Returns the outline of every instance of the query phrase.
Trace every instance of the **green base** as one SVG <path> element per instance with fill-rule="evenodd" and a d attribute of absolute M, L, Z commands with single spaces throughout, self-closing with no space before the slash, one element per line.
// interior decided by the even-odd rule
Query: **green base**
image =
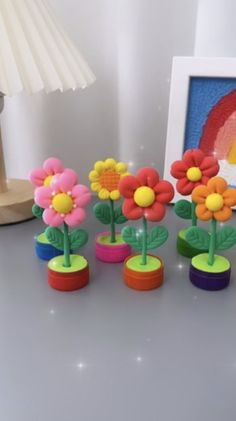
<path fill-rule="evenodd" d="M 79 271 L 84 269 L 88 264 L 87 260 L 82 256 L 74 255 L 70 255 L 71 265 L 70 267 L 65 267 L 64 264 L 64 256 L 62 255 L 54 258 L 50 260 L 48 264 L 48 268 L 56 272 L 63 273 L 71 273 Z"/>
<path fill-rule="evenodd" d="M 196 256 L 192 259 L 191 263 L 193 267 L 204 272 L 213 273 L 221 273 L 229 270 L 230 268 L 230 263 L 224 256 L 215 255 L 214 265 L 209 265 L 208 262 L 208 253 L 204 253 L 197 256 Z"/>
<path fill-rule="evenodd" d="M 177 250 L 179 254 L 185 257 L 191 258 L 197 255 L 209 251 L 207 250 L 201 250 L 191 246 L 186 240 L 186 234 L 189 229 L 190 228 L 186 228 L 179 231 L 177 239 Z"/>
<path fill-rule="evenodd" d="M 128 259 L 126 263 L 127 268 L 128 268 L 135 271 L 142 272 L 150 272 L 159 269 L 161 266 L 161 262 L 158 257 L 151 256 L 147 256 L 147 264 L 145 265 L 141 265 L 142 257 L 141 255 L 137 255 Z"/>
<path fill-rule="evenodd" d="M 35 239 L 36 241 L 41 243 L 44 244 L 50 244 L 50 243 L 47 238 L 45 232 L 44 232 L 40 234 L 35 237 Z"/>
<path fill-rule="evenodd" d="M 121 235 L 122 234 L 116 234 L 116 242 L 111 242 L 111 235 L 105 235 L 101 234 L 103 235 L 99 235 L 96 240 L 99 243 L 105 245 L 114 246 L 126 244 Z"/>

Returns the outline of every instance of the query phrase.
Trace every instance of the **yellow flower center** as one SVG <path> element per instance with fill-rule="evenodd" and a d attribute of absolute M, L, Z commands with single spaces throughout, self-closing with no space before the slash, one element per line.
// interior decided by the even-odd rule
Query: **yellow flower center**
<path fill-rule="evenodd" d="M 189 181 L 196 182 L 200 180 L 202 176 L 202 173 L 199 167 L 191 167 L 187 170 L 187 174 L 186 174 Z"/>
<path fill-rule="evenodd" d="M 148 207 L 153 204 L 153 203 L 155 200 L 155 192 L 150 187 L 142 186 L 144 187 L 140 187 L 135 191 L 134 196 L 134 200 L 137 205 L 141 207 Z"/>
<path fill-rule="evenodd" d="M 224 201 L 222 196 L 220 194 L 216 193 L 211 193 L 206 199 L 206 200 L 205 204 L 208 209 L 209 210 L 213 212 L 219 211 L 223 206 L 224 205 Z"/>
<path fill-rule="evenodd" d="M 110 192 L 111 192 L 118 189 L 118 184 L 120 180 L 120 176 L 116 171 L 112 170 L 106 170 L 100 175 L 99 180 L 101 187 L 106 189 Z"/>
<path fill-rule="evenodd" d="M 61 214 L 66 214 L 70 212 L 72 210 L 73 206 L 73 201 L 71 197 L 68 194 L 64 193 L 60 193 L 56 195 L 55 195 L 52 201 L 52 205 L 55 211 Z"/>
<path fill-rule="evenodd" d="M 49 187 L 50 187 L 52 179 L 54 178 L 52 177 L 54 176 L 51 175 L 47 176 L 44 180 L 44 184 L 43 182 L 44 186 Z"/>

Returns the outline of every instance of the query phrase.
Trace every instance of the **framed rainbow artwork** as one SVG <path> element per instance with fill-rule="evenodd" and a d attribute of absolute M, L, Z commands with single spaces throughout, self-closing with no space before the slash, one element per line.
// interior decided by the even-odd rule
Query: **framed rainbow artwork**
<path fill-rule="evenodd" d="M 219 161 L 220 167 L 219 175 L 223 176 L 228 182 L 230 186 L 236 188 L 236 59 L 232 58 L 208 58 L 186 57 L 174 57 L 172 71 L 167 136 L 164 174 L 164 178 L 174 182 L 169 172 L 171 164 L 174 160 L 181 159 L 183 153 L 186 149 L 195 148 L 201 149 L 204 153 L 216 156 Z M 173 201 L 178 200 L 179 196 L 177 193 Z"/>

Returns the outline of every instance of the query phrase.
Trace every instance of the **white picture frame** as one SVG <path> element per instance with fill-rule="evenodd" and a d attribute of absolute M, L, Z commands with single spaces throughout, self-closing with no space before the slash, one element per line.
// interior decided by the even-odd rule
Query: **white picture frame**
<path fill-rule="evenodd" d="M 171 81 L 168 118 L 167 132 L 164 167 L 164 179 L 168 180 L 175 186 L 177 180 L 171 176 L 170 172 L 171 164 L 175 161 L 181 159 L 184 151 L 185 132 L 188 107 L 189 90 L 191 78 L 195 77 L 230 78 L 236 78 L 236 58 L 214 58 L 186 57 L 173 57 Z M 175 202 L 182 197 L 176 192 L 172 202 Z"/>

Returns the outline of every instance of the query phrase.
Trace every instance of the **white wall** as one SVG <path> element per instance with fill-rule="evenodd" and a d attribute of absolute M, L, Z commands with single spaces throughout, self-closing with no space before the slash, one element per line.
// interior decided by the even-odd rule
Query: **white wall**
<path fill-rule="evenodd" d="M 26 177 L 30 169 L 41 164 L 42 160 L 48 156 L 54 155 L 62 158 L 67 166 L 71 166 L 79 171 L 81 181 L 87 182 L 87 174 L 94 161 L 111 155 L 131 161 L 137 166 L 155 164 L 162 172 L 166 131 L 171 63 L 172 55 L 192 55 L 194 46 L 195 27 L 197 0 L 75 0 L 51 0 L 50 2 L 63 22 L 65 27 L 84 55 L 97 77 L 96 84 L 82 91 L 64 93 L 38 94 L 31 97 L 23 94 L 12 98 L 7 98 L 3 119 L 4 145 L 8 176 L 13 177 Z"/>

